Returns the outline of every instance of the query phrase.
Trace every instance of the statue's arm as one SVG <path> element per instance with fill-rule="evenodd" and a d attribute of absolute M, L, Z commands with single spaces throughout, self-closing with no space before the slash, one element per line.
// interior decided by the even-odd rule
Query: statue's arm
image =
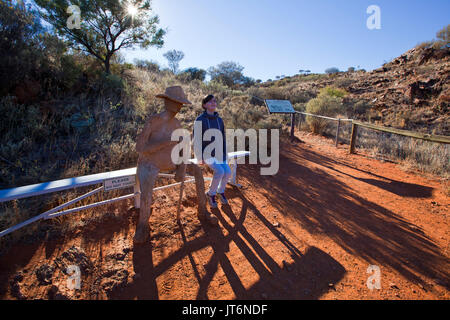
<path fill-rule="evenodd" d="M 147 144 L 149 139 L 151 135 L 151 124 L 152 120 L 150 118 L 146 123 L 143 130 L 142 131 L 137 137 L 136 142 L 136 151 L 140 153 L 145 152 L 147 148 L 148 150 Z"/>
<path fill-rule="evenodd" d="M 136 151 L 139 153 L 153 153 L 157 152 L 165 147 L 172 145 L 174 146 L 179 142 L 175 141 L 155 141 L 149 142 L 150 138 L 152 134 L 152 123 L 157 120 L 154 118 L 150 118 L 145 125 L 141 133 L 137 136 L 136 143 Z"/>

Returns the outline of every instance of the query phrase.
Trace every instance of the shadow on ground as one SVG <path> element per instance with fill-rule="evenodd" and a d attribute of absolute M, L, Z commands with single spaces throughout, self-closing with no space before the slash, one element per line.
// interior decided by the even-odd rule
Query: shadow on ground
<path fill-rule="evenodd" d="M 349 165 L 300 147 L 284 148 L 280 155 L 280 170 L 276 176 L 261 176 L 256 165 L 241 166 L 240 171 L 256 189 L 261 191 L 270 202 L 280 212 L 297 220 L 309 233 L 327 236 L 350 254 L 363 258 L 371 264 L 392 268 L 410 281 L 426 286 L 422 276 L 437 280 L 449 289 L 449 260 L 440 250 L 430 237 L 417 226 L 406 221 L 399 215 L 377 204 L 367 200 L 351 188 L 351 181 L 346 185 L 324 170 L 327 168 L 361 181 L 404 197 L 419 197 L 426 198 L 431 196 L 431 188 L 393 180 L 351 167 L 356 172 L 352 175 L 344 173 L 335 167 Z M 365 175 L 370 174 L 373 178 L 358 178 L 359 174 Z"/>
<path fill-rule="evenodd" d="M 193 239 L 188 241 L 181 224 L 179 226 L 183 242 L 182 246 L 158 264 L 153 267 L 152 256 L 152 249 L 150 245 L 135 246 L 133 260 L 134 272 L 140 274 L 139 278 L 125 288 L 112 294 L 112 299 L 158 299 L 158 290 L 156 286 L 156 278 L 161 275 L 178 262 L 188 256 L 199 286 L 195 299 L 201 300 L 208 299 L 208 288 L 220 265 L 232 289 L 236 299 L 317 299 L 328 290 L 332 290 L 329 283 L 335 283 L 342 279 L 346 271 L 342 266 L 329 255 L 317 248 L 311 247 L 303 254 L 276 228 L 268 221 L 251 202 L 247 200 L 239 190 L 234 189 L 229 191 L 229 199 L 240 198 L 242 202 L 242 206 L 237 213 L 228 205 L 222 206 L 221 211 L 213 208 L 213 213 L 218 217 L 221 225 L 229 232 L 225 236 L 221 228 L 211 226 L 202 221 L 205 233 Z M 290 252 L 293 263 L 284 264 L 281 268 L 244 226 L 245 217 L 250 209 L 257 217 L 278 239 Z M 245 288 L 238 272 L 233 266 L 227 255 L 231 242 L 236 245 L 258 274 L 260 280 L 248 288 Z M 210 259 L 204 265 L 206 273 L 202 278 L 191 254 L 208 246 L 214 250 Z M 225 214 L 232 223 L 228 223 Z"/>

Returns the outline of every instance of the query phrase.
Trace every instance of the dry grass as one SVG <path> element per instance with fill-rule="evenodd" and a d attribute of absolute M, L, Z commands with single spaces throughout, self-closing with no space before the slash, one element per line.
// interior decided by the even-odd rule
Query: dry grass
<path fill-rule="evenodd" d="M 182 108 L 177 117 L 185 128 L 191 129 L 195 119 L 203 110 L 200 105 L 204 96 L 211 93 L 217 97 L 219 104 L 219 112 L 224 119 L 228 128 L 281 128 L 283 121 L 281 117 L 269 116 L 265 107 L 251 104 L 250 99 L 243 91 L 233 90 L 219 83 L 211 82 L 207 84 L 197 80 L 184 83 L 172 74 L 165 72 L 154 72 L 137 68 L 124 70 L 121 78 L 115 75 L 102 80 L 103 84 L 94 84 L 94 93 L 59 99 L 52 107 L 53 112 L 45 114 L 39 104 L 26 106 L 16 104 L 10 96 L 0 100 L 0 109 L 9 119 L 1 122 L 0 153 L 1 169 L 0 188 L 3 189 L 73 177 L 134 167 L 137 161 L 135 142 L 137 134 L 143 127 L 148 116 L 163 111 L 163 100 L 155 97 L 157 93 L 162 93 L 167 86 L 181 85 L 193 105 Z M 93 189 L 93 187 L 4 203 L 0 207 L 0 230 L 5 229 L 63 203 Z M 33 224 L 0 239 L 0 250 L 12 243 L 46 235 L 48 231 L 59 233 L 66 229 L 80 224 L 80 217 L 87 221 L 89 216 L 94 217 L 106 209 L 93 209 L 81 214 L 70 215 Z M 92 119 L 93 123 L 88 127 L 76 129 L 72 124 L 74 113 L 83 119 Z M 104 194 L 99 194 L 80 202 L 77 206 L 104 200 Z"/>
<path fill-rule="evenodd" d="M 446 144 L 435 143 L 398 135 L 371 130 L 367 128 L 359 127 L 356 142 L 356 148 L 362 149 L 376 158 L 387 159 L 398 163 L 407 167 L 415 169 L 422 172 L 434 174 L 444 179 L 450 178 L 450 165 L 448 159 L 450 159 L 450 146 Z M 349 123 L 341 123 L 340 136 L 340 143 L 350 144 L 351 128 L 351 124 Z M 336 124 L 330 120 L 324 134 L 331 137 L 335 137 L 336 128 Z"/>
<path fill-rule="evenodd" d="M 289 99 L 297 110 L 305 110 L 307 103 L 317 96 L 318 91 L 302 90 L 302 82 L 328 79 L 328 75 L 312 75 L 289 78 L 276 85 L 266 84 L 243 90 L 233 90 L 217 82 L 205 83 L 197 80 L 184 82 L 172 74 L 135 68 L 124 70 L 121 77 L 112 77 L 101 85 L 94 85 L 93 93 L 64 97 L 52 104 L 52 112 L 48 112 L 39 104 L 28 106 L 17 105 L 9 96 L 0 100 L 0 110 L 5 116 L 0 125 L 0 185 L 1 189 L 133 167 L 136 163 L 135 141 L 148 116 L 163 111 L 163 101 L 154 96 L 169 86 L 181 85 L 193 105 L 183 108 L 177 116 L 185 128 L 191 129 L 195 118 L 203 111 L 200 105 L 202 98 L 208 94 L 215 94 L 219 103 L 218 110 L 228 128 L 257 129 L 286 128 L 290 121 L 289 116 L 269 115 L 264 105 L 250 98 L 254 96 L 266 99 Z M 380 154 L 412 164 L 418 169 L 448 177 L 449 147 L 395 136 L 384 136 L 371 131 L 360 130 L 357 147 L 369 150 L 374 154 Z M 47 210 L 92 189 L 88 188 L 0 204 L 0 226 L 2 230 Z M 93 219 L 100 219 L 109 209 L 105 207 L 33 224 L 0 240 L 0 250 L 15 242 L 52 233 L 59 234 L 68 229 L 79 227 Z M 80 130 L 73 127 L 71 121 L 74 114 L 78 114 L 84 119 L 93 119 L 93 124 Z M 106 195 L 99 194 L 78 204 L 82 205 L 129 193 L 128 189 Z M 328 121 L 323 126 L 323 134 L 334 137 L 336 123 Z M 349 144 L 350 126 L 342 122 L 341 141 Z M 363 104 L 353 107 L 352 113 L 368 114 L 369 106 Z M 310 130 L 304 121 L 299 126 L 301 130 Z M 342 118 L 349 116 L 339 109 Z M 403 118 L 406 122 L 409 115 L 404 114 Z"/>

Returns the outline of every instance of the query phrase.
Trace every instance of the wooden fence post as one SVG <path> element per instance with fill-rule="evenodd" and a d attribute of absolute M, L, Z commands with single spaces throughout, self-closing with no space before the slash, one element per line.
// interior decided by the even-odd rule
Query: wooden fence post
<path fill-rule="evenodd" d="M 357 124 L 356 124 L 352 122 L 352 131 L 350 145 L 350 154 L 353 154 L 355 150 L 356 140 L 358 127 Z"/>
<path fill-rule="evenodd" d="M 340 117 L 338 120 L 337 126 L 336 137 L 335 146 L 338 147 L 339 136 L 340 126 Z"/>
<path fill-rule="evenodd" d="M 290 138 L 292 139 L 294 138 L 295 122 L 295 113 L 291 113 L 291 125 Z"/>

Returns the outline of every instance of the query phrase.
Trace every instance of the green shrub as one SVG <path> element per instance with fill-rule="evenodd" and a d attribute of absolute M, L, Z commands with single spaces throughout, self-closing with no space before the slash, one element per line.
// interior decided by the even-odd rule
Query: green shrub
<path fill-rule="evenodd" d="M 339 88 L 337 88 L 332 86 L 328 86 L 324 88 L 322 88 L 319 92 L 319 96 L 323 95 L 332 97 L 343 98 L 347 95 L 348 95 L 348 92 L 346 90 Z"/>
<path fill-rule="evenodd" d="M 351 111 L 352 111 L 350 115 L 351 117 L 355 116 L 359 118 L 364 117 L 366 116 L 368 111 L 372 109 L 371 108 L 372 106 L 370 104 L 363 100 L 360 100 L 353 104 L 353 107 Z"/>
<path fill-rule="evenodd" d="M 82 75 L 82 65 L 78 64 L 73 55 L 63 55 L 60 60 L 61 66 L 61 81 L 64 87 L 68 89 L 72 89 Z"/>
<path fill-rule="evenodd" d="M 306 112 L 308 113 L 332 117 L 339 113 L 343 112 L 344 108 L 343 102 L 343 98 L 339 96 L 343 93 L 338 89 L 326 89 L 322 89 L 318 97 L 310 100 L 306 105 Z M 330 121 L 325 119 L 309 116 L 307 116 L 306 120 L 312 132 L 322 134 Z"/>
<path fill-rule="evenodd" d="M 120 94 L 121 90 L 125 88 L 125 84 L 124 80 L 119 76 L 120 75 L 103 73 L 101 77 L 99 79 L 98 88 L 106 94 Z"/>

